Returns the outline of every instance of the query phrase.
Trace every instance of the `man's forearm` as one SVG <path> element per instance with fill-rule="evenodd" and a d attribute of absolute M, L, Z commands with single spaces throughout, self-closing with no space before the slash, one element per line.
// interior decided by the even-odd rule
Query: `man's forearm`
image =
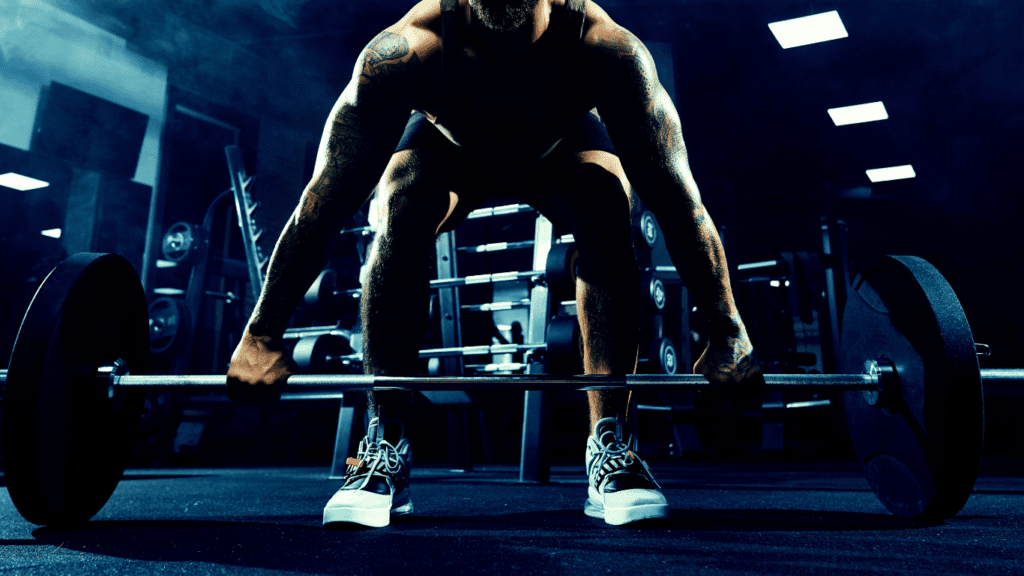
<path fill-rule="evenodd" d="M 247 328 L 252 335 L 278 338 L 282 336 L 293 313 L 306 291 L 326 264 L 335 246 L 341 224 L 355 209 L 337 206 L 338 201 L 322 198 L 307 190 L 303 194 L 298 205 L 285 226 L 272 254 L 261 294 Z"/>
<path fill-rule="evenodd" d="M 712 219 L 702 204 L 693 210 L 681 205 L 668 210 L 668 214 L 657 214 L 662 223 L 662 228 L 671 257 L 698 305 L 706 311 L 712 338 L 729 338 L 739 335 L 742 328 L 742 322 L 732 294 L 730 279 L 724 249 Z"/>

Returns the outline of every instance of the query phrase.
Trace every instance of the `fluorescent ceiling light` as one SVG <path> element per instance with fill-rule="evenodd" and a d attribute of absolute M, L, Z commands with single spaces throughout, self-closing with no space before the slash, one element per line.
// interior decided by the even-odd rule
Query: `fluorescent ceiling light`
<path fill-rule="evenodd" d="M 837 12 L 832 11 L 824 13 L 788 20 L 770 23 L 769 28 L 784 49 L 848 37 L 847 32 Z"/>
<path fill-rule="evenodd" d="M 48 182 L 43 181 L 32 178 L 11 172 L 0 175 L 0 186 L 3 186 L 21 191 L 25 191 L 32 190 L 49 186 Z"/>
<path fill-rule="evenodd" d="M 867 175 L 873 183 L 902 179 L 914 178 L 916 175 L 911 165 L 898 166 L 883 168 L 866 170 Z"/>
<path fill-rule="evenodd" d="M 888 115 L 883 103 L 879 101 L 871 103 L 828 109 L 828 113 L 837 127 L 839 126 L 883 120 L 888 119 Z"/>
<path fill-rule="evenodd" d="M 41 231 L 41 234 L 48 237 L 58 239 L 61 237 L 62 230 L 59 227 L 54 229 L 50 229 Z"/>

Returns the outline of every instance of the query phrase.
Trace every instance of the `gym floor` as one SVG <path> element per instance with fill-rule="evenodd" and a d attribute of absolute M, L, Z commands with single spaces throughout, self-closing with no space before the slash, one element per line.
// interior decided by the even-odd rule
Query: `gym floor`
<path fill-rule="evenodd" d="M 555 467 L 550 485 L 518 484 L 516 467 L 486 466 L 469 473 L 454 473 L 442 468 L 414 468 L 412 490 L 417 512 L 382 529 L 322 528 L 321 508 L 339 484 L 322 468 L 130 469 L 106 506 L 85 526 L 73 529 L 40 528 L 22 520 L 4 488 L 0 493 L 0 570 L 5 574 L 403 574 L 649 574 L 1024 574 L 1024 473 L 1019 464 L 984 463 L 971 498 L 959 515 L 943 523 L 913 523 L 890 515 L 876 499 L 854 462 L 821 464 L 661 463 L 652 466 L 673 508 L 669 522 L 614 528 L 582 514 L 587 482 L 581 467 Z"/>

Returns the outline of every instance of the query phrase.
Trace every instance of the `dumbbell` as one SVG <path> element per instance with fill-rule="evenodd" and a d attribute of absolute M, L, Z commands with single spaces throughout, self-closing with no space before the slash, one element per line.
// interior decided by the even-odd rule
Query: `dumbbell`
<path fill-rule="evenodd" d="M 223 391 L 227 379 L 221 375 L 148 376 L 149 332 L 145 294 L 133 266 L 117 255 L 76 254 L 58 265 L 40 286 L 23 320 L 6 373 L 0 374 L 5 385 L 1 433 L 6 478 L 11 500 L 24 517 L 35 524 L 71 524 L 87 521 L 104 505 L 123 474 L 139 423 L 144 390 Z M 982 379 L 1022 385 L 1024 370 L 980 371 L 969 323 L 953 291 L 937 270 L 920 258 L 901 256 L 881 258 L 855 279 L 845 309 L 840 363 L 843 374 L 764 375 L 768 389 L 843 391 L 851 437 L 871 488 L 890 511 L 902 517 L 934 520 L 954 516 L 965 504 L 976 478 L 983 440 Z M 707 390 L 709 383 L 702 375 L 555 376 L 385 376 L 342 374 L 291 376 L 288 390 L 311 391 L 528 389 L 533 390 L 678 387 Z"/>

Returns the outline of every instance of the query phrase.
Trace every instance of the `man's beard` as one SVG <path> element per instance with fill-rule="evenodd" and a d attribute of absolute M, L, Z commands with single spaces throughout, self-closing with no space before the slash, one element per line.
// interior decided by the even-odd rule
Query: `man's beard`
<path fill-rule="evenodd" d="M 525 23 L 530 14 L 540 0 L 470 0 L 469 4 L 477 17 L 487 28 L 501 32 L 510 32 L 516 30 Z"/>

